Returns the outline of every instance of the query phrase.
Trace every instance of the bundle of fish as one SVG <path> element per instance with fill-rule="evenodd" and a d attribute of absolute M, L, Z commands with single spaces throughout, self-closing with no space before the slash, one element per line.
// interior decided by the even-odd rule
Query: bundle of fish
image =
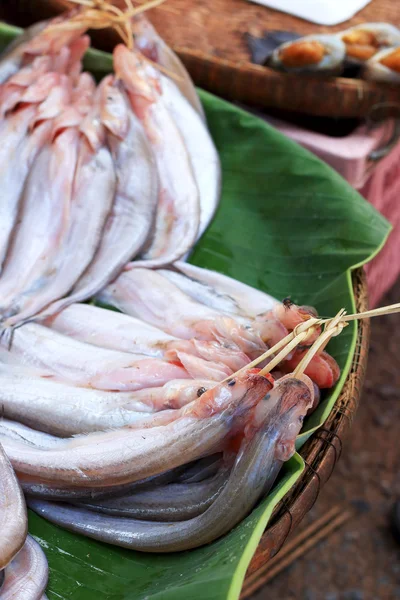
<path fill-rule="evenodd" d="M 266 64 L 273 68 L 288 72 L 339 75 L 346 75 L 379 81 L 400 82 L 400 30 L 395 26 L 385 23 L 365 23 L 336 34 L 318 34 L 301 37 L 290 32 L 269 32 L 261 39 L 249 37 L 249 42 L 255 62 Z"/>
<path fill-rule="evenodd" d="M 136 265 L 154 267 L 171 263 L 187 254 L 207 226 L 217 206 L 220 186 L 220 168 L 218 155 L 207 129 L 197 96 L 189 77 L 143 16 L 133 22 L 136 46 L 131 49 L 120 43 L 114 51 L 114 73 L 97 84 L 90 74 L 82 71 L 82 58 L 90 40 L 84 33 L 92 21 L 79 9 L 46 25 L 35 26 L 4 54 L 0 67 L 0 107 L 3 144 L 0 153 L 2 188 L 0 243 L 0 316 L 5 332 L 29 320 L 58 311 L 66 294 L 76 302 L 89 298 L 115 278 L 129 260 L 141 256 Z M 155 55 L 178 78 L 180 87 L 147 60 L 142 51 Z"/>
<path fill-rule="evenodd" d="M 86 11 L 78 11 L 33 29 L 10 48 L 0 64 L 3 139 L 2 154 L 3 187 L 0 291 L 3 334 L 0 349 L 0 398 L 3 418 L 0 423 L 0 598 L 42 599 L 47 582 L 47 562 L 37 543 L 27 536 L 26 498 L 29 507 L 53 523 L 103 542 L 147 552 L 174 552 L 201 546 L 229 532 L 269 492 L 283 463 L 291 457 L 304 419 L 318 405 L 321 389 L 333 387 L 340 375 L 338 365 L 319 342 L 321 330 L 314 309 L 275 299 L 226 276 L 176 260 L 188 252 L 211 218 L 218 198 L 219 164 L 192 84 L 177 60 L 141 15 L 134 18 L 135 48 L 123 43 L 114 49 L 114 73 L 96 85 L 91 76 L 81 71 L 81 59 L 89 43 L 84 31 L 95 22 Z M 179 86 L 156 68 L 155 57 L 168 72 L 179 70 Z M 98 305 L 80 303 L 95 296 Z"/>

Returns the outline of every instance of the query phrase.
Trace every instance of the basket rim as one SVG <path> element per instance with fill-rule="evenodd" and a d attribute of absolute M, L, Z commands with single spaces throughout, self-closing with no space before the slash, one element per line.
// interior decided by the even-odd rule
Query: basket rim
<path fill-rule="evenodd" d="M 261 539 L 257 550 L 248 568 L 242 589 L 241 600 L 247 598 L 263 585 L 262 574 L 269 560 L 279 552 L 288 537 L 315 503 L 322 488 L 332 474 L 341 454 L 343 435 L 349 430 L 360 400 L 367 365 L 370 330 L 370 320 L 366 319 L 359 322 L 356 347 L 350 371 L 342 390 L 325 424 L 314 433 L 300 451 L 306 467 L 297 482 L 278 504 Z M 357 313 L 368 309 L 367 283 L 364 268 L 359 268 L 352 272 L 353 285 Z"/>

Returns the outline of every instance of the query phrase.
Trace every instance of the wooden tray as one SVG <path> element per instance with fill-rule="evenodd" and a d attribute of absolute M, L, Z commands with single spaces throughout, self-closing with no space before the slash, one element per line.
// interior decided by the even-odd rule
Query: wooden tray
<path fill-rule="evenodd" d="M 388 102 L 400 103 L 400 86 L 344 78 L 301 76 L 279 72 L 252 64 L 245 34 L 261 35 L 263 31 L 277 29 L 294 31 L 302 34 L 337 31 L 362 22 L 385 21 L 400 26 L 400 3 L 389 0 L 374 0 L 349 21 L 334 27 L 322 27 L 277 11 L 243 0 L 169 0 L 166 4 L 150 11 L 148 15 L 159 32 L 181 57 L 197 85 L 228 99 L 264 108 L 275 108 L 319 116 L 341 118 L 362 118 L 367 116 L 375 105 Z M 6 17 L 13 18 L 17 24 L 25 25 L 59 11 L 60 6 L 68 6 L 67 0 L 13 0 L 0 9 Z M 115 38 L 103 32 L 95 37 L 99 45 L 106 49 L 113 45 Z M 124 0 L 113 0 L 116 5 L 125 6 Z"/>

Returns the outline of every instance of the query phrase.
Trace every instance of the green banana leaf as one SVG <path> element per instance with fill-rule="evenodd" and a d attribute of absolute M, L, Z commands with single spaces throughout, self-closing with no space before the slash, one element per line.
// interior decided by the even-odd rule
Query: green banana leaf
<path fill-rule="evenodd" d="M 212 224 L 193 252 L 190 260 L 197 265 L 220 271 L 280 298 L 290 296 L 296 302 L 315 305 L 322 315 L 334 316 L 341 307 L 354 311 L 350 270 L 373 257 L 383 245 L 390 229 L 389 224 L 337 174 L 311 154 L 286 138 L 259 119 L 205 92 L 200 92 L 211 132 L 220 153 L 223 172 L 223 187 L 220 207 Z M 302 473 L 303 462 L 297 453 L 285 466 L 275 487 L 246 520 L 223 538 L 203 548 L 179 554 L 153 555 L 131 552 L 102 544 L 64 531 L 50 524 L 30 513 L 30 530 L 45 550 L 50 566 L 49 598 L 81 600 L 187 600 L 235 600 L 239 595 L 245 572 L 274 507 Z M 342 376 L 335 389 L 326 395 L 317 411 L 306 421 L 298 446 L 326 419 L 348 373 L 355 347 L 356 323 L 352 324 L 328 345 L 342 370 Z M 86 67 L 99 78 L 112 67 L 110 55 L 91 50 L 86 57 Z M 21 30 L 5 25 L 0 25 L 0 49 L 10 42 Z"/>

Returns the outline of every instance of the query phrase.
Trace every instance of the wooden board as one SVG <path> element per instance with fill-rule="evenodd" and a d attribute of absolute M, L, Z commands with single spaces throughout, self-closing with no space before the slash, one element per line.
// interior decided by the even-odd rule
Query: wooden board
<path fill-rule="evenodd" d="M 294 31 L 303 34 L 340 30 L 362 22 L 385 21 L 400 26 L 400 3 L 392 0 L 374 0 L 354 17 L 341 25 L 330 28 L 319 26 L 277 11 L 243 0 L 169 0 L 165 4 L 148 12 L 148 16 L 160 33 L 179 55 L 187 67 L 196 84 L 225 98 L 264 108 L 271 108 L 325 117 L 346 118 L 366 118 L 377 104 L 391 103 L 400 104 L 400 86 L 344 78 L 303 76 L 282 73 L 252 64 L 245 34 L 261 35 L 263 31 L 277 29 Z M 14 0 L 3 7 L 3 14 L 14 22 L 24 25 L 49 15 L 68 5 L 67 0 Z M 115 38 L 102 31 L 95 39 L 98 46 L 109 50 Z M 114 4 L 124 8 L 126 0 L 114 0 Z"/>

